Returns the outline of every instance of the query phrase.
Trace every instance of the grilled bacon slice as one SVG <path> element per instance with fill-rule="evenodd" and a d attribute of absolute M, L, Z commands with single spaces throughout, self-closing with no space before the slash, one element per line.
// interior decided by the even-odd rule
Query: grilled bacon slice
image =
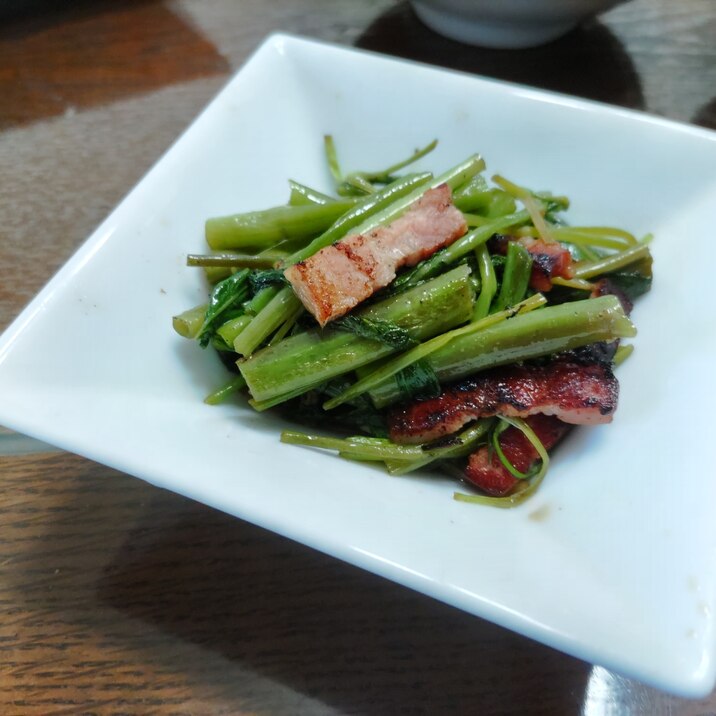
<path fill-rule="evenodd" d="M 499 497 L 508 494 L 517 484 L 519 480 L 512 475 L 502 463 L 495 451 L 491 451 L 488 446 L 482 446 L 470 456 L 464 473 L 467 480 L 489 495 Z M 500 446 L 505 457 L 515 469 L 522 473 L 528 473 L 540 456 L 534 447 L 521 431 L 513 427 L 509 427 L 499 436 Z M 534 415 L 525 419 L 547 451 L 553 448 L 570 430 L 571 426 L 555 417 L 546 415 Z"/>
<path fill-rule="evenodd" d="M 571 359 L 567 356 L 563 358 L 556 358 L 544 365 L 513 365 L 492 369 L 447 388 L 437 398 L 414 402 L 393 410 L 388 419 L 390 438 L 397 443 L 425 443 L 456 432 L 468 423 L 480 418 L 498 415 L 525 417 L 536 414 L 554 415 L 566 423 L 587 425 L 611 422 L 618 400 L 618 383 L 609 365 L 603 362 L 585 363 Z"/>
<path fill-rule="evenodd" d="M 463 215 L 453 204 L 450 189 L 445 183 L 428 191 L 408 209 L 406 213 L 387 226 L 379 227 L 364 235 L 358 234 L 350 235 L 332 245 L 321 250 L 309 258 L 288 268 L 284 273 L 300 300 L 321 326 L 343 315 L 381 288 L 391 283 L 400 267 L 414 265 L 455 240 L 466 232 L 467 228 Z"/>
<path fill-rule="evenodd" d="M 551 290 L 553 277 L 572 278 L 573 274 L 572 258 L 568 250 L 556 242 L 547 242 L 542 239 L 529 237 L 518 238 L 497 234 L 490 239 L 489 246 L 492 251 L 506 255 L 508 243 L 513 240 L 524 247 L 530 254 L 533 260 L 529 286 L 537 291 L 544 292 Z"/>

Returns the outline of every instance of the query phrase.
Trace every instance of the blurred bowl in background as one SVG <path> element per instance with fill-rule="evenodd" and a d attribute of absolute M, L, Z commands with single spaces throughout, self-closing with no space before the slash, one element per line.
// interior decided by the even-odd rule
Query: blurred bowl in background
<path fill-rule="evenodd" d="M 618 4 L 625 0 L 410 0 L 418 17 L 433 30 L 452 39 L 465 43 L 487 47 L 508 49 L 532 47 L 554 40 L 572 29 L 583 20 Z"/>

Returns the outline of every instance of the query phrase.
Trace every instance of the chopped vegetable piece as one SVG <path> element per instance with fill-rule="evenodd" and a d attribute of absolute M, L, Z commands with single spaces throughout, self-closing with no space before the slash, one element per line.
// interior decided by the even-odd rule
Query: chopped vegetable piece
<path fill-rule="evenodd" d="M 328 380 L 395 352 L 395 348 L 375 340 L 336 330 L 319 331 L 314 329 L 288 338 L 277 344 L 258 352 L 239 366 L 255 401 L 274 404 L 302 393 Z M 466 322 L 471 316 L 474 296 L 469 279 L 470 269 L 466 265 L 460 267 L 420 286 L 376 304 L 358 314 L 363 316 L 392 322 L 408 332 L 412 339 L 425 339 Z"/>

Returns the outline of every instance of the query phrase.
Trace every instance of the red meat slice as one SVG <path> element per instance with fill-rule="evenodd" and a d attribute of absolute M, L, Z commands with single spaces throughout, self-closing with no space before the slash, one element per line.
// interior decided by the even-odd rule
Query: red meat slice
<path fill-rule="evenodd" d="M 482 446 L 470 456 L 465 472 L 466 479 L 488 495 L 500 497 L 509 494 L 520 480 L 513 476 L 502 463 L 495 451 L 486 446 Z M 509 427 L 499 437 L 499 443 L 505 457 L 516 470 L 524 474 L 529 472 L 540 457 L 534 447 L 521 431 L 513 427 Z M 525 419 L 547 451 L 553 448 L 572 427 L 553 416 L 535 415 Z"/>
<path fill-rule="evenodd" d="M 609 365 L 602 362 L 586 364 L 567 358 L 557 358 L 545 365 L 513 365 L 492 369 L 446 389 L 437 398 L 414 402 L 394 409 L 389 415 L 388 422 L 391 440 L 400 443 L 426 443 L 458 431 L 466 424 L 480 418 L 498 415 L 525 417 L 537 414 L 554 415 L 566 423 L 588 425 L 611 422 L 618 400 L 618 383 Z"/>

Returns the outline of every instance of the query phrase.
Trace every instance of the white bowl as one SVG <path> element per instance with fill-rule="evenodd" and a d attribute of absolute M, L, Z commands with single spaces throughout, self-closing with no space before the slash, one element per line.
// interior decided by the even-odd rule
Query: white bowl
<path fill-rule="evenodd" d="M 496 48 L 522 48 L 540 45 L 555 39 L 571 30 L 581 21 L 618 4 L 623 0 L 411 0 L 415 11 L 422 21 L 436 32 L 464 43 Z"/>

